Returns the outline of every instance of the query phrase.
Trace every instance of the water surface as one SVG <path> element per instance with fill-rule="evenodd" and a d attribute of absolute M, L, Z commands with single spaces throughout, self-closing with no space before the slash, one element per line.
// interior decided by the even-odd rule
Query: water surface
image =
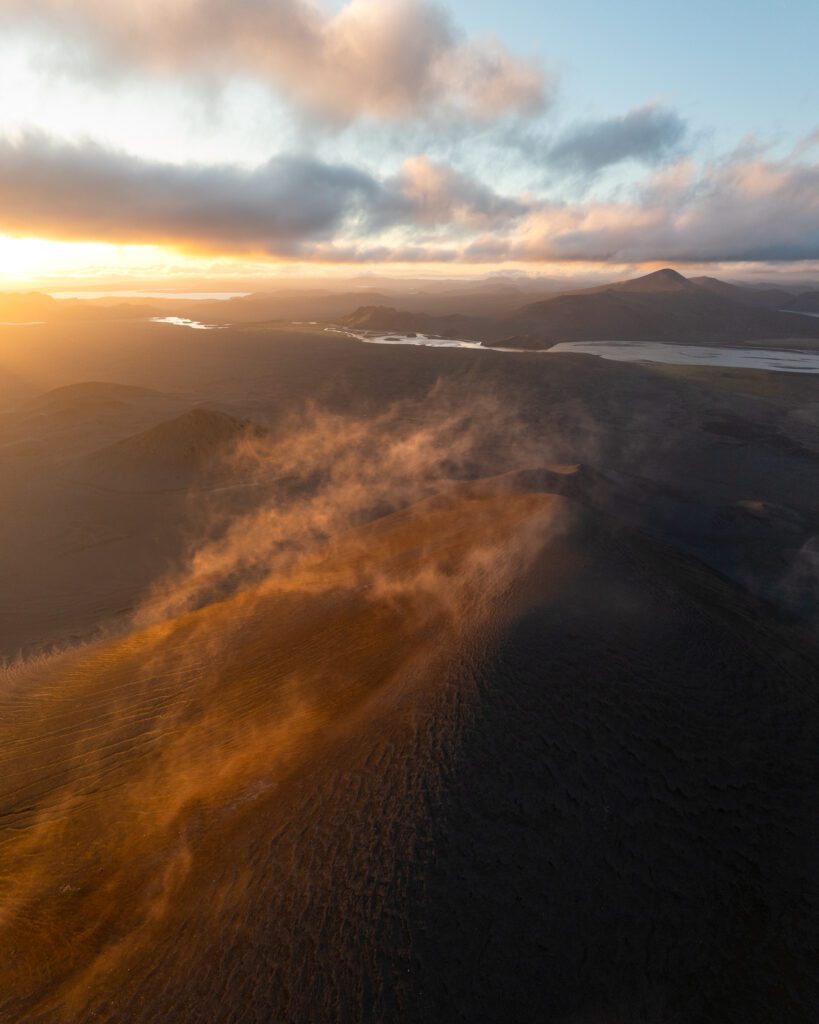
<path fill-rule="evenodd" d="M 819 351 L 687 345 L 637 341 L 589 341 L 560 343 L 548 349 L 536 350 L 543 354 L 567 352 L 593 355 L 606 359 L 621 361 L 643 361 L 681 365 L 700 365 L 720 367 L 748 368 L 797 373 L 819 373 Z M 376 344 L 483 349 L 498 352 L 519 352 L 532 351 L 513 348 L 491 348 L 476 341 L 441 338 L 433 335 L 372 332 L 354 332 L 341 328 L 330 327 L 324 330 L 333 333 L 339 333 L 366 343 Z"/>
<path fill-rule="evenodd" d="M 559 343 L 547 351 L 554 353 L 568 352 L 594 355 L 606 359 L 620 361 L 644 361 L 680 365 L 699 365 L 734 368 L 757 369 L 796 373 L 819 373 L 819 351 L 779 349 L 716 347 L 633 341 L 589 341 Z"/>
<path fill-rule="evenodd" d="M 104 290 L 102 291 L 56 291 L 48 293 L 55 299 L 83 299 L 90 300 L 94 299 L 115 298 L 131 299 L 138 298 L 151 298 L 181 300 L 225 300 L 238 297 L 244 297 L 252 293 L 244 292 L 220 292 L 196 291 L 184 292 L 156 290 L 152 291 L 132 290 Z"/>
<path fill-rule="evenodd" d="M 427 335 L 420 333 L 415 333 L 407 335 L 394 332 L 354 332 L 339 328 L 325 328 L 325 331 L 332 333 L 339 333 L 363 342 L 374 344 L 401 345 L 432 347 L 450 347 L 476 349 L 485 348 L 480 342 L 456 339 L 448 339 L 433 335 Z"/>
<path fill-rule="evenodd" d="M 155 317 L 151 318 L 151 322 L 168 324 L 200 330 L 213 330 L 220 329 L 227 325 L 222 325 L 208 324 L 186 318 L 173 316 L 167 316 L 165 317 Z"/>

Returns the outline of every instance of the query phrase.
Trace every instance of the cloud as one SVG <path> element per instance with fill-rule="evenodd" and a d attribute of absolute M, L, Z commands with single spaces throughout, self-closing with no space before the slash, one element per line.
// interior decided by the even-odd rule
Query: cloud
<path fill-rule="evenodd" d="M 485 226 L 504 223 L 524 212 L 523 205 L 501 196 L 467 176 L 421 157 L 408 161 L 398 175 L 384 182 L 350 165 L 327 163 L 308 156 L 278 156 L 252 170 L 222 164 L 214 166 L 168 164 L 118 153 L 93 144 L 67 145 L 29 134 L 17 142 L 0 141 L 0 214 L 5 232 L 61 238 L 130 243 L 157 243 L 222 251 L 262 251 L 274 254 L 320 258 L 355 259 L 361 246 L 387 228 L 402 227 L 411 232 L 420 226 L 441 225 Z"/>
<path fill-rule="evenodd" d="M 308 157 L 280 156 L 251 171 L 233 167 L 164 164 L 116 153 L 92 144 L 69 146 L 30 136 L 16 144 L 0 142 L 0 207 L 5 231 L 73 239 L 92 239 L 119 242 L 156 242 L 238 250 L 257 249 L 281 252 L 306 240 L 329 237 L 342 231 L 348 221 L 361 217 L 368 206 L 377 208 L 383 191 L 378 182 L 365 173 L 347 165 L 331 165 Z"/>
<path fill-rule="evenodd" d="M 678 150 L 687 132 L 686 122 L 674 111 L 654 104 L 633 109 L 621 116 L 581 124 L 570 130 L 548 147 L 544 155 L 546 160 L 558 169 L 589 174 L 599 171 L 606 167 L 627 161 L 634 161 L 655 166 Z"/>
<path fill-rule="evenodd" d="M 465 39 L 442 7 L 430 0 L 350 0 L 333 14 L 309 0 L 138 0 L 5 0 L 0 11 L 0 25 L 40 28 L 54 34 L 67 51 L 83 45 L 99 66 L 164 74 L 191 75 L 223 80 L 236 75 L 252 77 L 270 86 L 303 110 L 343 123 L 361 117 L 385 120 L 423 118 L 429 113 L 449 111 L 484 122 L 507 114 L 532 114 L 546 107 L 552 84 L 537 62 L 516 57 L 494 38 Z"/>
<path fill-rule="evenodd" d="M 741 151 L 700 167 L 686 159 L 654 175 L 630 201 L 591 201 L 583 203 L 542 202 L 534 208 L 510 233 L 480 236 L 471 242 L 465 255 L 475 260 L 583 260 L 625 263 L 653 261 L 712 262 L 812 260 L 819 258 L 819 164 L 793 160 L 769 160 L 754 152 Z"/>
<path fill-rule="evenodd" d="M 819 260 L 819 165 L 805 156 L 770 159 L 760 147 L 746 147 L 701 166 L 687 159 L 656 172 L 627 199 L 594 199 L 573 203 L 540 197 L 500 195 L 474 176 L 423 156 L 412 157 L 393 175 L 382 179 L 349 164 L 325 162 L 305 155 L 280 155 L 251 170 L 230 165 L 177 165 L 134 157 L 87 143 L 73 146 L 30 135 L 16 142 L 0 141 L 0 220 L 6 233 L 64 239 L 157 244 L 225 253 L 262 252 L 283 257 L 330 262 L 524 262 L 577 260 L 635 263 L 648 261 L 707 262 Z"/>
<path fill-rule="evenodd" d="M 413 212 L 413 221 L 423 225 L 454 225 L 474 229 L 484 229 L 495 226 L 506 226 L 527 211 L 528 205 L 520 200 L 500 195 L 479 181 L 444 164 L 434 162 L 424 156 L 416 156 L 405 161 L 399 174 L 389 182 L 390 187 L 402 197 Z"/>

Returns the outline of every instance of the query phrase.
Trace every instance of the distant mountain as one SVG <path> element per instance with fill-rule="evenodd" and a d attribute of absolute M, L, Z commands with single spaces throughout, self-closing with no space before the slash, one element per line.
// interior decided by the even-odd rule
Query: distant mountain
<path fill-rule="evenodd" d="M 29 293 L 8 293 L 0 294 L 0 323 L 21 323 L 44 320 L 53 314 L 58 307 L 57 301 L 48 295 L 35 292 Z"/>
<path fill-rule="evenodd" d="M 788 308 L 795 311 L 802 311 L 812 313 L 819 313 L 819 290 L 803 292 L 794 296 L 790 296 L 788 300 Z"/>
<path fill-rule="evenodd" d="M 364 307 L 384 307 L 419 314 L 438 316 L 464 315 L 497 317 L 507 315 L 526 302 L 545 297 L 549 292 L 544 288 L 514 288 L 505 283 L 486 282 L 482 288 L 470 287 L 436 291 L 396 292 L 363 289 L 333 292 L 298 290 L 285 293 L 255 294 L 222 301 L 175 303 L 171 312 L 208 322 L 225 323 L 252 323 L 276 320 L 338 322 Z"/>
<path fill-rule="evenodd" d="M 74 299 L 56 299 L 48 294 L 34 292 L 30 293 L 0 293 L 0 324 L 16 324 L 38 322 L 58 322 L 70 320 L 141 319 L 157 315 L 158 309 L 143 302 L 135 303 L 125 301 L 111 302 L 107 305 L 102 305 L 97 301 Z"/>
<path fill-rule="evenodd" d="M 6 456 L 14 452 L 40 456 L 52 465 L 64 459 L 88 454 L 148 428 L 190 407 L 190 400 L 141 387 L 109 382 L 89 381 L 62 386 L 31 398 L 0 414 L 0 446 Z"/>
<path fill-rule="evenodd" d="M 343 324 L 353 329 L 399 331 L 408 332 L 423 330 L 428 321 L 432 319 L 428 314 L 414 313 L 404 310 L 399 310 L 393 307 L 377 305 L 359 306 L 353 313 L 341 318 Z"/>
<path fill-rule="evenodd" d="M 362 330 L 380 332 L 395 332 L 405 334 L 418 333 L 452 339 L 473 339 L 480 340 L 495 333 L 495 321 L 485 317 L 454 314 L 437 316 L 426 313 L 416 313 L 385 306 L 362 306 L 347 316 L 340 318 L 340 323 L 352 330 Z"/>
<path fill-rule="evenodd" d="M 625 281 L 565 290 L 556 279 L 511 279 L 501 276 L 473 282 L 397 282 L 390 279 L 365 277 L 322 288 L 300 286 L 218 300 L 159 298 L 149 300 L 57 299 L 41 292 L 0 294 L 0 324 L 145 319 L 158 315 L 175 315 L 217 324 L 249 324 L 297 321 L 345 324 L 358 329 L 428 333 L 538 349 L 563 340 L 639 339 L 705 341 L 721 341 L 816 336 L 815 325 L 778 316 L 785 311 L 819 313 L 819 291 L 747 287 L 706 276 L 688 278 L 669 267 Z"/>
<path fill-rule="evenodd" d="M 623 282 L 598 287 L 593 291 L 611 291 L 641 293 L 689 292 L 696 286 L 681 274 L 673 269 L 667 268 Z"/>
<path fill-rule="evenodd" d="M 799 299 L 785 292 L 756 291 L 709 278 L 689 279 L 671 269 L 663 269 L 632 280 L 549 296 L 504 315 L 455 314 L 444 316 L 381 305 L 362 306 L 338 321 L 352 330 L 424 334 L 481 341 L 492 347 L 543 349 L 563 341 L 612 340 L 643 340 L 727 344 L 764 339 L 819 339 L 819 321 L 777 309 L 779 301 L 797 303 Z"/>
<path fill-rule="evenodd" d="M 688 279 L 690 283 L 700 288 L 744 304 L 777 310 L 786 309 L 794 300 L 794 293 L 782 288 L 750 288 L 728 283 L 713 277 L 705 276 L 700 276 Z"/>
<path fill-rule="evenodd" d="M 712 279 L 688 279 L 673 270 L 665 269 L 639 278 L 603 287 L 559 295 L 524 306 L 513 315 L 510 322 L 515 333 L 530 337 L 530 347 L 545 347 L 565 341 L 608 340 L 643 340 L 729 344 L 769 338 L 819 338 L 819 326 L 808 318 L 759 305 L 758 293 Z"/>
<path fill-rule="evenodd" d="M 162 399 L 166 397 L 160 392 L 147 388 L 110 382 L 88 381 L 59 387 L 38 395 L 26 402 L 23 408 L 31 412 L 73 412 L 82 407 L 96 407 L 122 403 L 134 399 Z"/>

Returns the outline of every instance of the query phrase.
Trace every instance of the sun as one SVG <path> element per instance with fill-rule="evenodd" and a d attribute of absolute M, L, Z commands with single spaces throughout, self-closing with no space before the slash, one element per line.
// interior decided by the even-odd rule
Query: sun
<path fill-rule="evenodd" d="M 48 288 L 80 283 L 102 283 L 114 276 L 122 278 L 166 271 L 170 254 L 160 247 L 145 245 L 121 245 L 93 242 L 80 242 L 29 237 L 14 237 L 0 234 L 0 290 L 6 291 Z"/>

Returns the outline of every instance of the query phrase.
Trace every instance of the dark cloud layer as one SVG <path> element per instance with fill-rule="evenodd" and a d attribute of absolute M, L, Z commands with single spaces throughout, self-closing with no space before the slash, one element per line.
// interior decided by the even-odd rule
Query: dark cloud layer
<path fill-rule="evenodd" d="M 554 167 L 585 173 L 593 173 L 611 165 L 631 160 L 651 165 L 659 163 L 675 151 L 684 139 L 687 129 L 685 121 L 674 111 L 659 106 L 651 105 L 628 111 L 625 115 L 581 124 L 566 133 L 547 150 L 547 159 Z"/>
<path fill-rule="evenodd" d="M 55 237 L 137 242 L 191 243 L 210 248 L 245 249 L 286 249 L 302 241 L 330 236 L 341 229 L 346 221 L 386 203 L 381 186 L 368 174 L 345 165 L 331 165 L 305 157 L 278 157 L 252 171 L 229 166 L 197 166 L 166 164 L 115 153 L 94 145 L 68 146 L 31 136 L 19 143 L 0 142 L 0 215 L 6 231 Z"/>
<path fill-rule="evenodd" d="M 525 206 L 496 194 L 470 177 L 420 157 L 407 162 L 401 172 L 383 183 L 366 172 L 344 164 L 330 164 L 308 156 L 278 156 L 253 170 L 230 166 L 177 165 L 142 159 L 88 144 L 72 146 L 29 135 L 16 143 L 0 140 L 0 216 L 5 232 L 75 239 L 173 244 L 225 251 L 262 251 L 282 255 L 320 255 L 316 245 L 342 243 L 334 254 L 324 249 L 328 258 L 351 258 L 366 239 L 396 225 L 410 228 L 449 225 L 470 228 L 507 225 L 524 212 Z M 386 257 L 390 250 L 376 250 Z"/>

